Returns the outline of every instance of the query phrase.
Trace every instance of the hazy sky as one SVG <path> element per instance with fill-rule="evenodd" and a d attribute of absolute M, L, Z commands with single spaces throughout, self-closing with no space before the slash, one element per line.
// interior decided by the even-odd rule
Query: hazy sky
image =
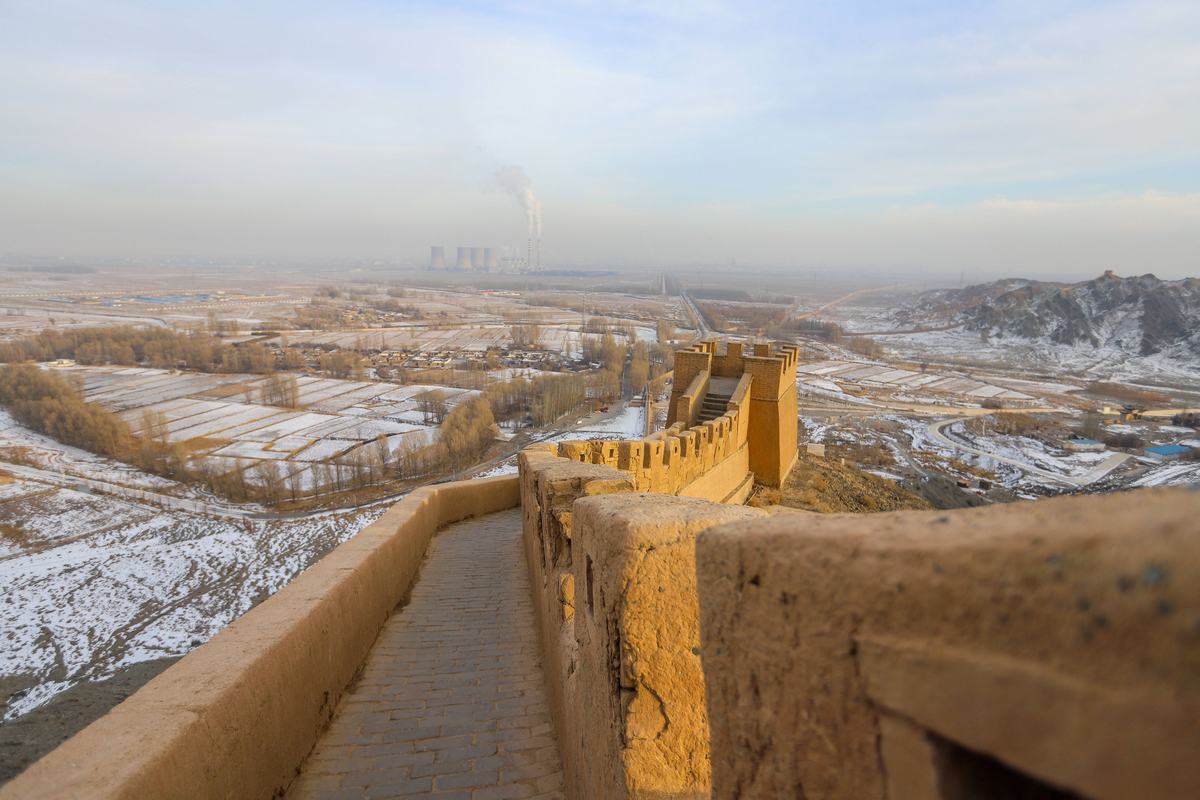
<path fill-rule="evenodd" d="M 520 165 L 543 205 L 547 264 L 720 265 L 871 270 L 916 269 L 977 276 L 1157 272 L 1161 277 L 1200 274 L 1200 1 L 972 2 L 965 0 L 894 2 L 669 2 L 248 2 L 0 0 L 0 252 L 150 256 L 162 254 L 426 259 L 429 244 L 520 244 L 525 216 L 494 179 L 499 168 Z"/>

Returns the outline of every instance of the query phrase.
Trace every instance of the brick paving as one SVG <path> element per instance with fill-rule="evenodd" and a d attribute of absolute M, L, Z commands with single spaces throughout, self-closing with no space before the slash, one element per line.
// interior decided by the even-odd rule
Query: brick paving
<path fill-rule="evenodd" d="M 520 509 L 493 514 L 454 525 L 435 535 L 408 604 L 387 622 L 365 663 L 361 677 L 343 701 L 326 733 L 322 736 L 287 795 L 288 800 L 421 797 L 499 800 L 506 798 L 562 798 L 561 766 L 546 702 L 526 570 L 520 544 Z"/>

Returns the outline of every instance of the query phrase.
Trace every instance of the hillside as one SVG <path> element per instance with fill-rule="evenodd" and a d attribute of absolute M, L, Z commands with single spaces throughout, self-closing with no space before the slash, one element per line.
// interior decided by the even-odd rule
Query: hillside
<path fill-rule="evenodd" d="M 802 456 L 781 490 L 763 489 L 756 493 L 750 504 L 760 506 L 776 505 L 822 513 L 855 512 L 874 512 L 904 510 L 926 510 L 933 507 L 927 500 L 898 486 L 893 482 L 835 461 Z"/>
<path fill-rule="evenodd" d="M 954 290 L 942 290 L 926 293 L 896 315 L 903 324 L 939 324 L 958 323 L 992 341 L 1012 339 L 1071 347 L 1114 349 L 1131 356 L 1163 355 L 1188 361 L 1200 360 L 1200 280 L 1192 278 L 1165 282 L 1150 274 L 1122 279 L 1110 271 L 1096 279 L 1070 284 L 1011 279 Z"/>

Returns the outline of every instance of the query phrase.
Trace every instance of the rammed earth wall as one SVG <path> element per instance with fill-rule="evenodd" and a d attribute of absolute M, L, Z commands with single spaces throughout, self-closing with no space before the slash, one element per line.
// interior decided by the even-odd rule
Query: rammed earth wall
<path fill-rule="evenodd" d="M 712 735 L 714 797 L 805 797 L 811 800 L 947 800 L 964 797 L 1050 796 L 1048 788 L 1066 789 L 1088 798 L 1200 798 L 1200 572 L 1200 493 L 1178 489 L 1056 499 L 950 512 L 786 516 L 729 524 L 700 533 L 697 553 L 703 662 Z"/>

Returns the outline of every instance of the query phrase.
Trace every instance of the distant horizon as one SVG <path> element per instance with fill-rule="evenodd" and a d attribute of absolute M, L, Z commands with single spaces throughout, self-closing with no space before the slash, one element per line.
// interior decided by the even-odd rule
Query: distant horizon
<path fill-rule="evenodd" d="M 928 283 L 943 286 L 964 286 L 1004 280 L 1031 280 L 1055 283 L 1078 283 L 1096 279 L 1111 271 L 1122 279 L 1151 275 L 1165 281 L 1200 279 L 1200 269 L 1194 274 L 1167 275 L 1152 269 L 1142 270 L 1102 269 L 1051 272 L 1040 275 L 1024 274 L 1019 271 L 974 273 L 962 269 L 956 274 L 938 270 L 866 268 L 851 276 L 833 266 L 789 266 L 739 263 L 735 274 L 727 264 L 703 264 L 597 263 L 593 264 L 545 265 L 544 270 L 551 278 L 556 271 L 612 273 L 625 277 L 635 274 L 646 279 L 645 270 L 686 278 L 699 276 L 698 286 L 710 280 L 743 281 L 753 278 L 785 277 L 800 282 L 830 278 L 843 282 L 882 284 L 893 281 L 905 284 Z M 316 273 L 339 269 L 372 270 L 398 269 L 410 273 L 452 277 L 536 278 L 540 273 L 493 272 L 451 269 L 443 271 L 430 270 L 427 265 L 415 261 L 366 256 L 356 257 L 273 258 L 265 256 L 69 256 L 0 253 L 0 269 L 42 266 L 54 264 L 92 268 L 97 270 L 145 267 L 185 270 L 194 269 L 261 269 L 265 271 L 293 267 Z"/>
<path fill-rule="evenodd" d="M 541 227 L 543 263 L 567 268 L 626 267 L 795 269 L 791 263 L 852 272 L 917 271 L 976 283 L 990 276 L 1082 276 L 1110 269 L 1174 279 L 1200 273 L 1200 4 L 1183 0 L 1067 0 L 1056 4 L 927 2 L 905 9 L 873 0 L 844 4 L 762 2 L 547 3 L 354 0 L 343 4 L 184 2 L 46 0 L 5 4 L 0 17 L 0 248 L 8 251 L 157 259 L 164 253 L 236 253 L 259 259 L 397 259 L 420 265 L 433 245 L 486 244 L 523 249 L 530 231 Z"/>

